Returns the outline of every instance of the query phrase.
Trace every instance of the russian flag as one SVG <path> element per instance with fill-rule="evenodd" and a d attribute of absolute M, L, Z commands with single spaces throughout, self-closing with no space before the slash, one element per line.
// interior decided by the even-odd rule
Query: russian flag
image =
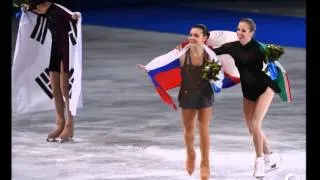
<path fill-rule="evenodd" d="M 182 77 L 181 76 L 180 62 L 179 58 L 191 47 L 186 46 L 180 51 L 175 49 L 165 54 L 155 58 L 148 63 L 145 67 L 151 80 L 153 83 L 157 92 L 160 96 L 162 101 L 170 106 L 177 111 L 177 108 L 172 98 L 167 91 L 180 86 Z M 215 91 L 219 92 L 222 87 L 223 74 L 222 70 L 218 76 L 220 80 L 210 82 Z M 209 48 L 204 44 L 204 49 L 209 55 L 210 60 L 217 60 L 215 53 Z"/>
<path fill-rule="evenodd" d="M 234 60 L 230 55 L 226 54 L 222 55 L 217 55 L 218 60 L 220 61 L 222 65 L 222 69 L 224 73 L 224 78 L 222 82 L 222 88 L 227 88 L 232 87 L 240 82 L 240 75 L 235 65 Z M 230 42 L 237 41 L 238 39 L 236 32 L 223 30 L 212 30 L 214 31 L 210 31 L 210 35 L 206 43 L 206 45 L 215 48 L 219 47 L 224 44 Z"/>
<path fill-rule="evenodd" d="M 166 54 L 157 57 L 148 63 L 145 67 L 151 80 L 152 81 L 157 92 L 159 94 L 162 101 L 170 106 L 174 109 L 177 110 L 177 108 L 172 98 L 167 92 L 169 90 L 180 86 L 181 81 L 181 77 L 180 62 L 179 57 L 184 53 L 185 53 L 188 48 L 185 49 L 181 51 L 175 49 Z"/>
<path fill-rule="evenodd" d="M 164 103 L 168 104 L 170 106 L 174 109 L 176 110 L 177 108 L 173 100 L 169 94 L 166 92 L 169 90 L 180 86 L 181 81 L 180 68 L 180 59 L 176 59 L 174 60 L 168 64 L 162 67 L 157 68 L 148 72 L 148 74 L 150 77 L 154 85 L 157 92 L 160 96 Z"/>
<path fill-rule="evenodd" d="M 224 73 L 224 78 L 222 82 L 222 88 L 228 88 L 232 87 L 240 82 L 240 75 L 238 70 L 236 66 L 235 65 L 234 59 L 229 55 L 227 54 L 223 54 L 225 55 L 221 55 L 217 56 L 222 65 L 222 69 Z"/>

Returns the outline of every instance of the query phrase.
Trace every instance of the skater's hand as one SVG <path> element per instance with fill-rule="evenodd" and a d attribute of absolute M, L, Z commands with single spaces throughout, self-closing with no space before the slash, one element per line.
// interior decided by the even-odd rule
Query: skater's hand
<path fill-rule="evenodd" d="M 180 45 L 176 46 L 177 47 L 175 49 L 179 50 L 179 51 L 183 49 L 183 48 L 189 44 L 190 43 L 186 40 L 182 42 L 181 41 Z"/>
<path fill-rule="evenodd" d="M 72 15 L 72 19 L 77 20 L 79 19 L 80 15 L 79 13 L 73 13 Z"/>
<path fill-rule="evenodd" d="M 178 47 L 177 45 L 175 49 L 179 50 L 179 52 L 182 48 L 182 45 L 178 45 Z"/>
<path fill-rule="evenodd" d="M 25 4 L 21 4 L 21 10 L 24 12 L 28 11 L 30 7 L 29 5 Z"/>
<path fill-rule="evenodd" d="M 149 71 L 145 68 L 145 66 L 141 64 L 137 64 L 137 67 L 141 69 L 146 73 Z"/>

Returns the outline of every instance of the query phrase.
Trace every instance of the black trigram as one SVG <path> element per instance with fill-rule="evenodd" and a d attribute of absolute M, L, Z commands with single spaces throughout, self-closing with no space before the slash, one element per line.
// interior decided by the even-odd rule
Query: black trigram
<path fill-rule="evenodd" d="M 43 44 L 47 35 L 48 27 L 48 18 L 44 16 L 40 15 L 38 15 L 36 22 L 36 23 L 30 36 L 33 40 L 34 39 L 42 44 Z M 70 24 L 68 35 L 73 46 L 74 45 L 78 42 L 76 42 L 77 38 L 77 29 L 76 22 L 73 22 L 69 21 L 69 26 Z M 48 17 L 51 18 L 53 17 Z"/>
<path fill-rule="evenodd" d="M 69 72 L 69 88 L 68 86 L 69 92 L 69 97 L 71 100 L 72 95 L 72 91 L 71 91 L 73 83 L 74 83 L 74 68 L 72 68 Z"/>
<path fill-rule="evenodd" d="M 49 70 L 47 67 L 39 76 L 35 78 L 36 83 L 38 84 L 47 96 L 51 99 L 53 98 L 52 87 L 49 78 Z M 69 72 L 69 88 L 68 86 L 69 92 L 69 97 L 71 100 L 72 96 L 72 91 L 71 91 L 74 80 L 74 69 L 72 68 Z"/>
<path fill-rule="evenodd" d="M 69 37 L 72 44 L 73 45 L 77 44 L 76 40 L 77 36 L 77 32 L 78 34 L 77 29 L 76 22 L 69 22 L 70 26 L 70 30 L 68 34 L 69 34 Z"/>
<path fill-rule="evenodd" d="M 42 44 L 44 43 L 47 33 L 48 29 L 47 18 L 45 16 L 39 15 L 38 15 L 35 26 L 30 36 L 33 40 L 34 39 Z"/>

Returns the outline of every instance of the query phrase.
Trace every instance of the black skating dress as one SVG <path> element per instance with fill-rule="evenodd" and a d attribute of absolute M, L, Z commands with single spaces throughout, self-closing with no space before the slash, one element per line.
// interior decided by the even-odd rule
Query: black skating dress
<path fill-rule="evenodd" d="M 181 68 L 181 73 L 182 77 L 181 88 L 180 87 L 178 98 L 179 102 L 179 106 L 185 109 L 198 109 L 212 106 L 214 101 L 214 93 L 211 86 L 210 82 L 208 80 L 201 78 L 201 71 L 204 67 L 204 63 L 208 57 L 207 53 L 204 54 L 204 57 L 201 65 L 193 65 L 191 59 L 190 54 L 190 50 L 187 50 L 183 66 Z"/>
<path fill-rule="evenodd" d="M 72 19 L 72 16 L 67 12 L 65 10 L 54 4 L 51 4 L 47 11 L 43 16 L 45 16 L 47 20 L 46 26 L 50 30 L 52 37 L 52 44 L 50 62 L 49 66 L 49 70 L 54 71 L 60 71 L 60 64 L 62 61 L 64 67 L 63 71 L 65 72 L 69 72 L 69 33 L 71 29 L 70 22 L 71 22 L 74 27 L 75 28 L 77 20 Z"/>

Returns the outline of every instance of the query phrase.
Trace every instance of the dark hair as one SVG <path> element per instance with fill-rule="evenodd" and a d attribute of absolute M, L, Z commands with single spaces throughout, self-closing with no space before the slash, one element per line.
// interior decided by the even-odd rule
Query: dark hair
<path fill-rule="evenodd" d="M 54 2 L 51 0 L 29 0 L 30 8 L 32 9 L 36 9 L 36 6 L 40 4 L 42 4 L 46 2 Z"/>
<path fill-rule="evenodd" d="M 241 22 L 244 22 L 248 24 L 250 27 L 251 32 L 256 31 L 256 24 L 253 19 L 249 18 L 243 18 L 239 21 Z"/>
<path fill-rule="evenodd" d="M 48 0 L 29 0 L 30 5 L 38 5 L 46 2 Z"/>
<path fill-rule="evenodd" d="M 204 36 L 207 36 L 209 39 L 210 33 L 208 29 L 207 29 L 206 25 L 202 24 L 196 24 L 191 27 L 193 28 L 198 28 L 202 30 Z"/>

